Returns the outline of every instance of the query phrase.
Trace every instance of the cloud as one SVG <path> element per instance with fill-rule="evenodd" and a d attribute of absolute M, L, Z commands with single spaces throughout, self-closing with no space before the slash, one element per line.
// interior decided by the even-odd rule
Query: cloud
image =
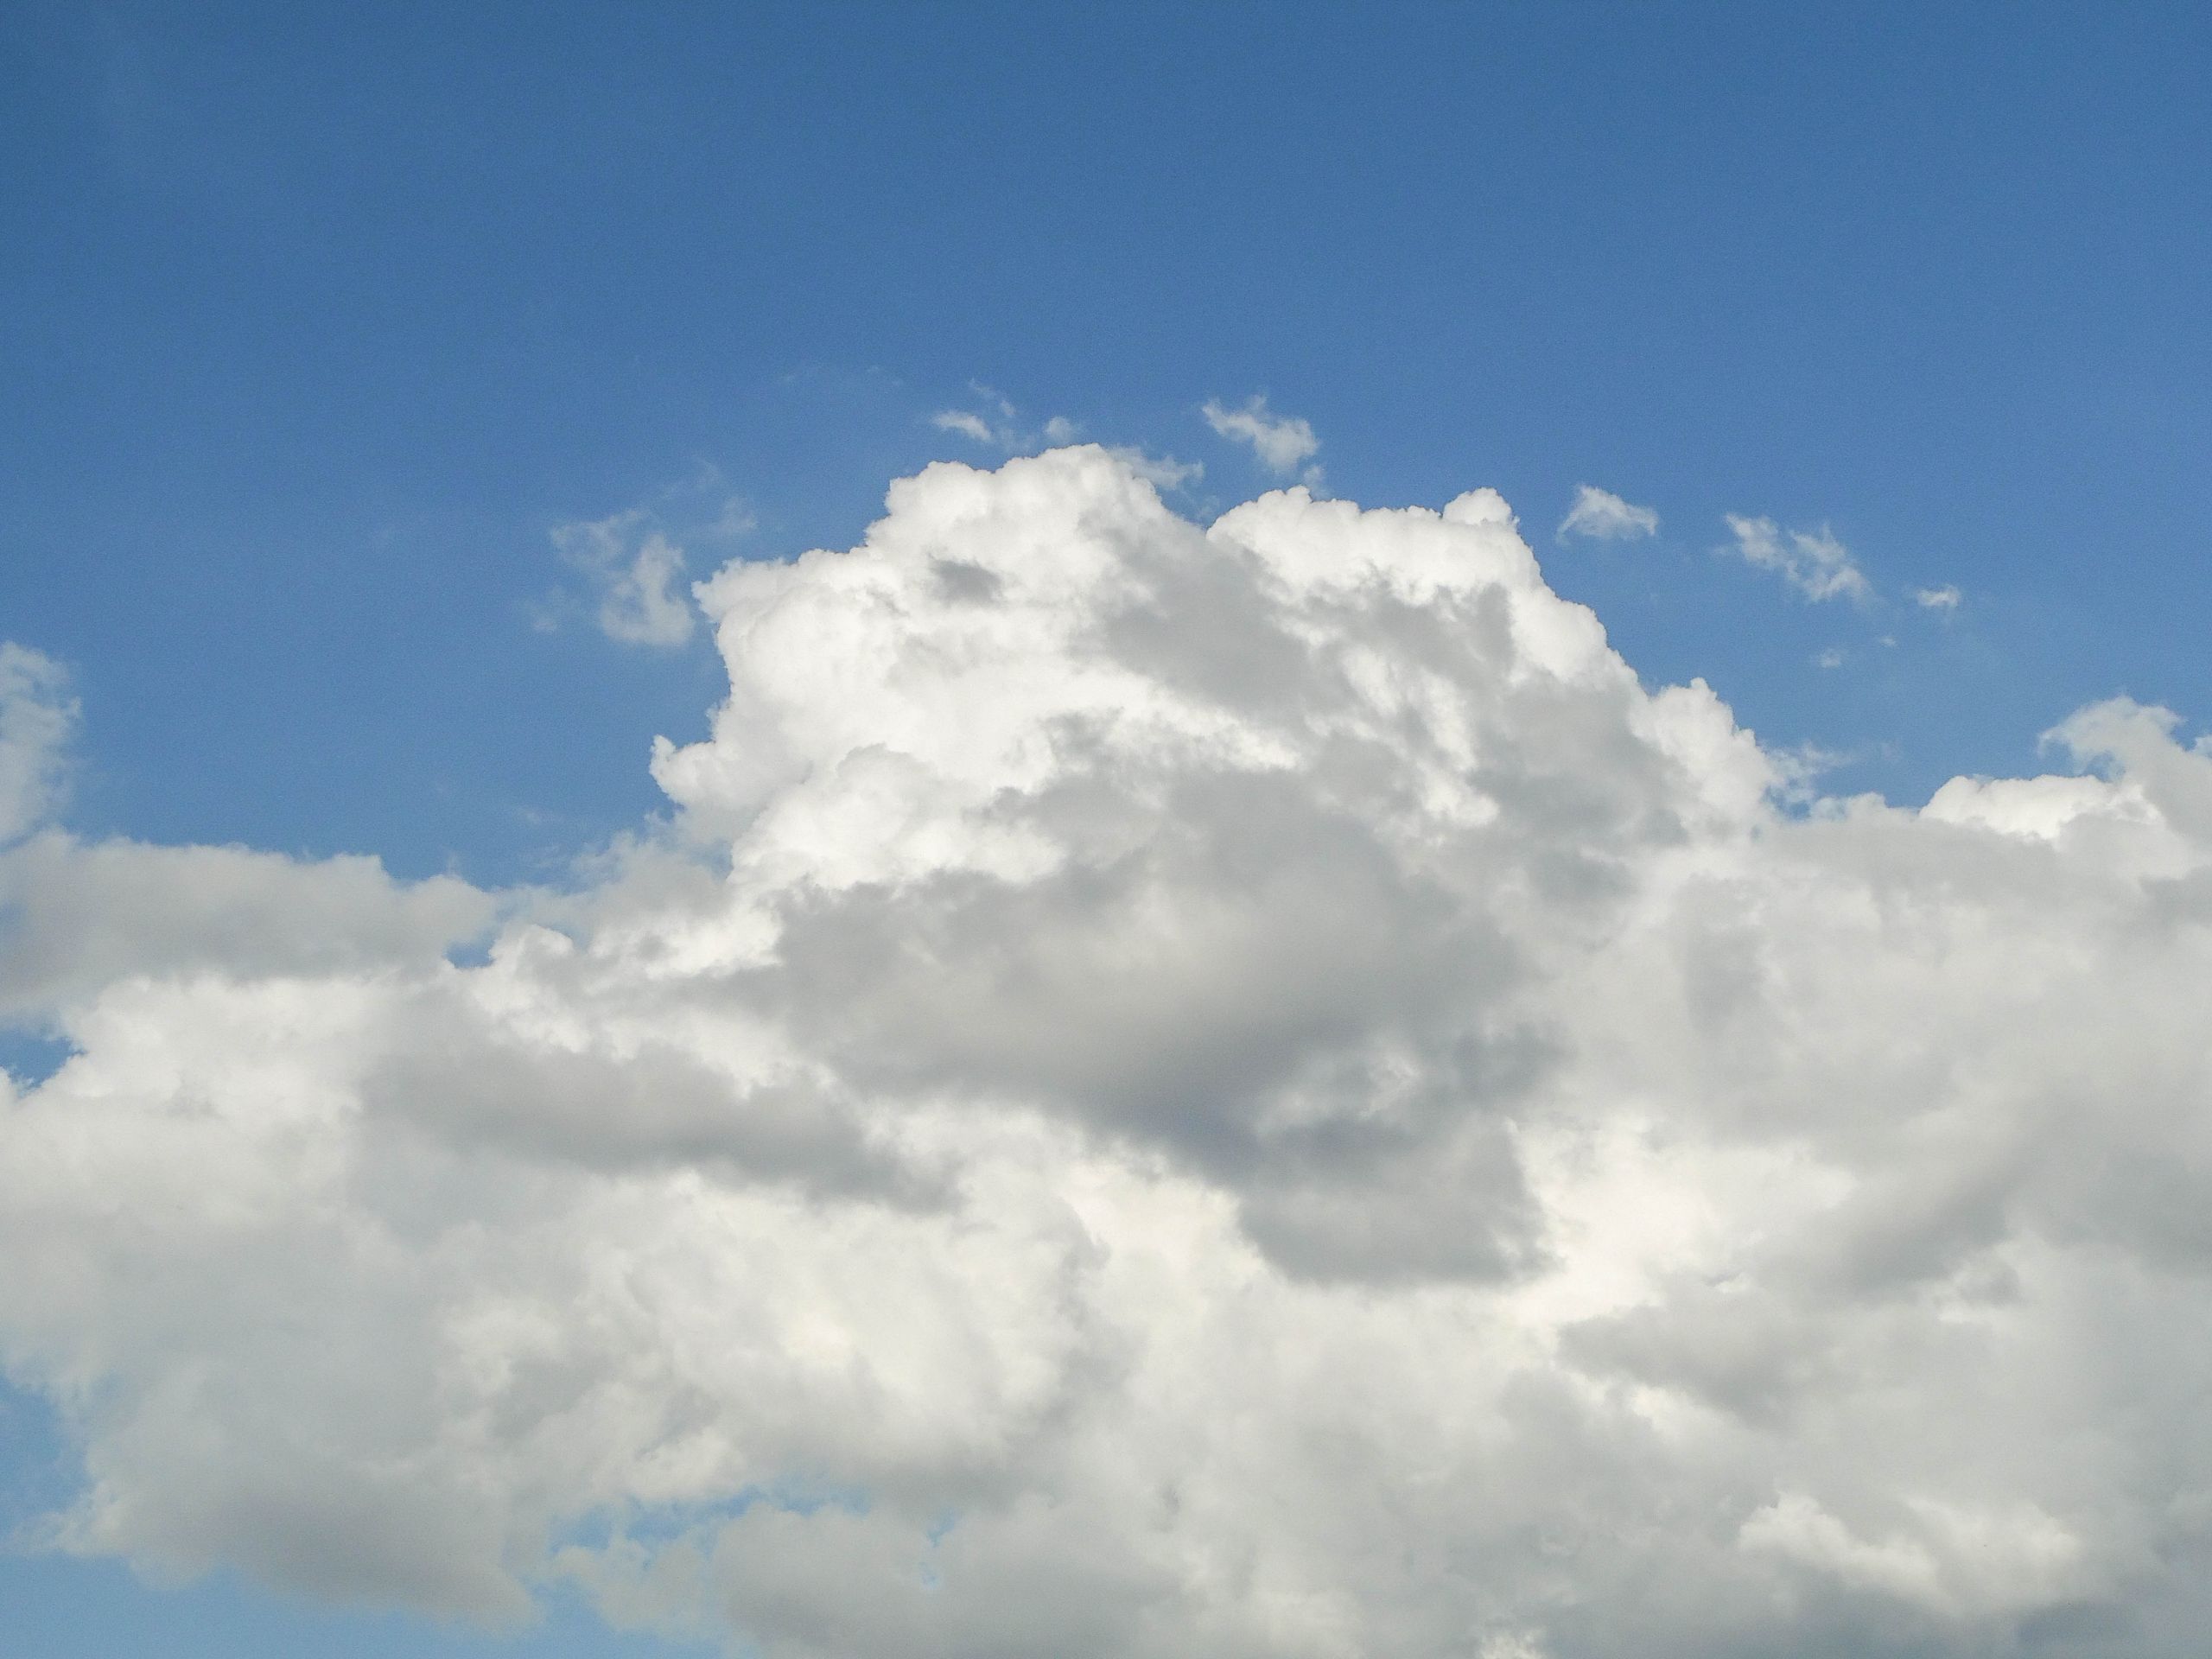
<path fill-rule="evenodd" d="M 1014 402 L 1003 394 L 978 382 L 970 382 L 969 389 L 987 412 L 949 408 L 930 416 L 931 425 L 1008 454 L 1039 447 L 1044 435 L 1024 435 L 1020 424 L 1020 412 Z M 1062 417 L 1054 416 L 1047 424 L 1050 428 L 1068 428 L 1067 435 L 1072 436 L 1072 429 Z"/>
<path fill-rule="evenodd" d="M 1659 525 L 1658 513 L 1652 508 L 1635 505 L 1611 493 L 1586 484 L 1578 486 L 1573 504 L 1557 530 L 1559 538 L 1578 536 L 1603 540 L 1634 539 L 1656 535 Z"/>
<path fill-rule="evenodd" d="M 1732 550 L 1754 566 L 1776 570 L 1808 599 L 1817 601 L 1842 597 L 1863 603 L 1872 599 L 1872 587 L 1842 543 L 1825 527 L 1818 531 L 1782 531 L 1772 519 L 1728 514 L 1725 519 L 1736 541 Z"/>
<path fill-rule="evenodd" d="M 1167 491 L 1181 489 L 1201 480 L 1205 474 L 1201 462 L 1183 462 L 1170 455 L 1154 456 L 1135 447 L 1109 445 L 1107 454 L 1158 489 Z"/>
<path fill-rule="evenodd" d="M 742 499 L 728 493 L 718 468 L 703 464 L 691 478 L 658 491 L 649 503 L 594 520 L 580 520 L 556 525 L 550 536 L 563 561 L 585 578 L 592 588 L 594 621 L 604 635 L 620 643 L 658 649 L 678 649 L 692 639 L 698 621 L 687 588 L 685 541 L 725 552 L 754 526 Z M 537 613 L 541 626 L 559 626 L 560 606 L 543 605 Z"/>
<path fill-rule="evenodd" d="M 670 649 L 687 644 L 695 631 L 696 618 L 683 588 L 684 551 L 652 523 L 652 514 L 639 508 L 598 519 L 559 524 L 550 534 L 565 562 L 590 579 L 598 590 L 597 624 L 607 636 L 620 643 Z"/>
<path fill-rule="evenodd" d="M 1064 446 L 1077 442 L 1081 433 L 1077 424 L 1064 416 L 1052 416 L 1034 429 L 1027 428 L 1016 404 L 1002 394 L 980 384 L 971 384 L 971 389 L 987 412 L 959 409 L 945 409 L 929 416 L 931 426 L 1008 454 L 1032 453 L 1046 447 Z"/>
<path fill-rule="evenodd" d="M 1068 446 L 1078 441 L 1080 428 L 1065 416 L 1052 416 L 1034 431 L 1024 428 L 1018 406 L 1001 394 L 978 383 L 970 388 L 991 411 L 990 417 L 969 410 L 947 410 L 931 416 L 931 424 L 1009 454 L 1035 453 L 1046 448 Z M 1205 471 L 1201 463 L 1180 461 L 1171 455 L 1154 456 L 1135 446 L 1108 446 L 1107 453 L 1157 488 L 1165 491 L 1179 490 L 1202 479 Z"/>
<path fill-rule="evenodd" d="M 65 779 L 63 766 L 66 749 L 79 716 L 78 703 L 68 693 L 67 676 L 58 663 L 37 652 L 11 642 L 0 642 L 0 845 L 17 839 L 46 820 L 60 802 Z"/>
<path fill-rule="evenodd" d="M 988 445 L 997 442 L 997 436 L 990 424 L 981 416 L 968 410 L 948 410 L 937 412 L 931 418 L 931 424 L 938 429 L 967 436 L 978 443 Z"/>
<path fill-rule="evenodd" d="M 654 756 L 674 813 L 546 892 L 395 882 L 372 861 L 78 840 L 49 825 L 0 854 L 0 1001 L 71 1052 L 45 1082 L 0 1084 L 0 1364 L 52 1400 L 85 1452 L 85 1488 L 48 1531 L 62 1548 L 495 1620 L 525 1616 L 537 1586 L 572 1585 L 618 1624 L 711 1636 L 774 1659 L 854 1653 L 1675 1659 L 1719 1653 L 2193 1653 L 2210 1613 L 2212 1058 L 2201 1039 L 2212 950 L 2212 756 L 2168 712 L 2115 700 L 2058 727 L 2050 777 L 1952 779 L 1923 807 L 1813 796 L 1819 758 L 1764 750 L 1702 682 L 1652 690 L 1544 578 L 1495 493 L 1391 512 L 1282 491 L 1192 524 L 1122 460 L 1089 447 L 901 480 L 859 548 L 728 565 L 699 588 L 731 681 L 707 738 Z"/>
<path fill-rule="evenodd" d="M 1946 585 L 1939 588 L 1914 589 L 1911 595 L 1916 604 L 1923 608 L 1944 612 L 1955 611 L 1961 602 L 1962 595 L 1961 589 L 1955 585 Z"/>
<path fill-rule="evenodd" d="M 1305 419 L 1274 416 L 1263 395 L 1254 395 L 1243 408 L 1230 410 L 1215 400 L 1209 400 L 1201 410 L 1209 425 L 1220 436 L 1249 444 L 1263 466 L 1279 476 L 1287 477 L 1298 474 L 1301 464 L 1318 453 L 1320 444 L 1310 424 Z M 1307 467 L 1304 482 L 1318 483 L 1319 469 Z"/>

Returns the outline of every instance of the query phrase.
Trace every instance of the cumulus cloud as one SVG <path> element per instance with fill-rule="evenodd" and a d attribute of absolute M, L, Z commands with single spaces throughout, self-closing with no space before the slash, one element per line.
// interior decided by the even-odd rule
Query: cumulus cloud
<path fill-rule="evenodd" d="M 1772 519 L 1728 514 L 1725 519 L 1735 540 L 1732 550 L 1753 566 L 1775 570 L 1808 599 L 1817 601 L 1841 597 L 1865 603 L 1872 598 L 1872 587 L 1843 544 L 1825 527 L 1816 531 L 1781 530 Z"/>
<path fill-rule="evenodd" d="M 1319 468 L 1308 467 L 1301 475 L 1299 468 L 1319 451 L 1320 444 L 1309 423 L 1303 419 L 1273 415 L 1264 395 L 1255 395 L 1242 408 L 1230 409 L 1212 399 L 1205 404 L 1201 413 L 1217 435 L 1249 445 L 1264 467 L 1280 477 L 1300 475 L 1308 485 L 1319 484 Z"/>
<path fill-rule="evenodd" d="M 1573 536 L 1604 540 L 1635 539 L 1656 534 L 1660 517 L 1653 508 L 1636 505 L 1609 492 L 1585 484 L 1579 486 L 1571 509 L 1558 528 L 1557 536 L 1562 539 Z"/>
<path fill-rule="evenodd" d="M 2192 1653 L 2212 1565 L 2212 1062 L 2201 1037 L 2212 951 L 2212 757 L 2161 709 L 2101 703 L 2053 733 L 2053 776 L 1953 779 L 1923 808 L 1804 796 L 1814 763 L 1764 749 L 1703 683 L 1648 690 L 1585 609 L 1554 595 L 1496 494 L 1389 512 L 1280 491 L 1198 526 L 1107 451 L 1087 448 L 902 480 L 861 547 L 728 567 L 700 586 L 731 681 L 708 738 L 655 754 L 675 814 L 555 894 L 393 882 L 372 863 L 82 842 L 48 827 L 4 853 L 4 1006 L 66 1038 L 72 1057 L 44 1083 L 0 1086 L 0 1361 L 54 1401 L 85 1450 L 85 1490 L 49 1529 L 61 1547 L 491 1619 L 523 1615 L 543 1584 L 577 1586 L 613 1620 L 785 1659 L 853 1654 L 1681 1659 L 1716 1654 Z"/>
<path fill-rule="evenodd" d="M 1916 603 L 1923 608 L 1942 612 L 1955 611 L 1961 602 L 1962 595 L 1961 589 L 1956 585 L 1947 585 L 1938 588 L 1913 589 L 1912 596 Z"/>

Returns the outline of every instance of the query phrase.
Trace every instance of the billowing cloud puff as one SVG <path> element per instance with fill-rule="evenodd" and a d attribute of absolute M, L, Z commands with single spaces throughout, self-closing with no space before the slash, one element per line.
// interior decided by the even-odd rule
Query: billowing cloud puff
<path fill-rule="evenodd" d="M 6 856 L 8 1006 L 67 1036 L 73 1057 L 0 1107 L 0 1346 L 82 1437 L 86 1485 L 54 1539 L 185 1572 L 223 1563 L 302 1592 L 511 1618 L 549 1580 L 581 1585 L 612 1619 L 801 1659 L 856 1654 L 1658 1659 L 1694 1655 L 2194 1652 L 2212 1542 L 2212 760 L 2158 709 L 2101 704 L 2056 732 L 2068 775 L 1953 780 L 1918 810 L 1865 798 L 1783 807 L 1791 779 L 1702 684 L 1648 691 L 1585 609 L 1552 594 L 1497 495 L 1394 512 L 1276 493 L 1197 527 L 1106 451 L 1088 448 L 904 480 L 860 549 L 728 567 L 700 588 L 732 682 L 708 740 L 655 756 L 677 817 L 556 895 L 392 883 L 377 867 L 31 836 Z"/>

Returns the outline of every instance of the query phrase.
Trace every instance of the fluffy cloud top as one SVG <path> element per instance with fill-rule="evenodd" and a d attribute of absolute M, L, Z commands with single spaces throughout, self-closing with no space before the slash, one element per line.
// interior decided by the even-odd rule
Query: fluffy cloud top
<path fill-rule="evenodd" d="M 2212 1059 L 2201 1034 L 2212 945 L 2212 760 L 2158 710 L 2104 703 L 2059 729 L 2068 775 L 1951 781 L 1920 810 L 1861 799 L 1777 805 L 1802 769 L 1764 752 L 1702 683 L 1647 691 L 1587 612 L 1552 594 L 1497 495 L 1385 512 L 1280 492 L 1195 526 L 1106 451 L 1084 448 L 903 480 L 861 548 L 728 568 L 700 589 L 732 683 L 709 739 L 655 757 L 678 817 L 562 896 L 393 884 L 373 864 L 79 842 L 48 828 L 5 854 L 9 1007 L 67 1035 L 74 1054 L 50 1079 L 0 1093 L 0 1354 L 82 1437 L 86 1487 L 52 1533 L 66 1547 L 496 1619 L 565 1579 L 621 1624 L 722 1635 L 760 1654 L 1585 1659 L 1770 1654 L 2194 1653 L 2212 1554 Z"/>
<path fill-rule="evenodd" d="M 1872 586 L 1845 546 L 1825 527 L 1816 531 L 1782 531 L 1772 519 L 1728 514 L 1725 519 L 1735 540 L 1732 550 L 1753 566 L 1775 570 L 1807 598 L 1816 601 L 1841 597 L 1863 602 L 1873 597 Z"/>
<path fill-rule="evenodd" d="M 1633 505 L 1616 494 L 1586 484 L 1578 486 L 1574 501 L 1556 532 L 1560 538 L 1574 536 L 1603 540 L 1634 539 L 1656 535 L 1660 519 L 1655 509 Z"/>
<path fill-rule="evenodd" d="M 1255 395 L 1243 407 L 1231 410 L 1211 399 L 1202 407 L 1205 418 L 1217 435 L 1249 445 L 1265 467 L 1281 478 L 1288 478 L 1298 474 L 1301 465 L 1318 454 L 1320 444 L 1309 423 L 1302 418 L 1274 416 L 1264 395 Z M 1310 474 L 1306 480 L 1311 485 L 1318 480 Z"/>

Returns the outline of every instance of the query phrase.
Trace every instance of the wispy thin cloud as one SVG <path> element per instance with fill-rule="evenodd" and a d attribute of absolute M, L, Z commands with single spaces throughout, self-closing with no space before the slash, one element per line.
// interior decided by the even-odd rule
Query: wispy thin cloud
<path fill-rule="evenodd" d="M 996 442 L 996 435 L 989 423 L 978 414 L 965 410 L 944 410 L 931 416 L 931 423 L 940 429 L 964 435 L 981 444 L 992 444 Z"/>
<path fill-rule="evenodd" d="M 47 820 L 60 804 L 65 779 L 64 754 L 79 718 L 79 704 L 69 690 L 68 676 L 60 664 L 41 652 L 10 641 L 0 641 L 0 845 L 19 837 Z"/>
<path fill-rule="evenodd" d="M 1771 518 L 1727 514 L 1725 519 L 1735 540 L 1731 550 L 1752 565 L 1776 571 L 1809 600 L 1819 602 L 1842 597 L 1864 604 L 1873 597 L 1872 586 L 1845 546 L 1826 525 L 1816 531 L 1783 530 Z"/>
<path fill-rule="evenodd" d="M 1083 429 L 1077 423 L 1065 416 L 1054 415 L 1033 429 L 1025 423 L 1020 409 L 1003 394 L 979 383 L 970 383 L 981 408 L 947 408 L 929 416 L 931 426 L 1008 454 L 1028 454 L 1045 448 L 1065 447 L 1083 441 Z M 1107 451 L 1162 491 L 1189 486 L 1204 476 L 1201 463 L 1182 461 L 1171 455 L 1154 455 L 1135 446 L 1107 445 Z"/>
<path fill-rule="evenodd" d="M 1300 467 L 1317 454 L 1321 445 L 1310 423 L 1303 418 L 1277 416 L 1270 410 L 1264 394 L 1255 394 L 1241 407 L 1230 409 L 1211 398 L 1201 409 L 1205 420 L 1217 435 L 1249 446 L 1262 465 L 1280 478 L 1298 474 L 1309 485 L 1319 484 L 1319 468 L 1307 466 L 1300 475 Z"/>
<path fill-rule="evenodd" d="M 562 560 L 588 584 L 594 622 L 602 633 L 619 643 L 654 649 L 674 650 L 688 643 L 696 632 L 697 615 L 688 582 L 689 547 L 708 544 L 718 557 L 727 556 L 729 545 L 754 527 L 743 499 L 728 491 L 720 469 L 703 463 L 694 477 L 657 493 L 650 503 L 594 519 L 579 519 L 553 526 L 548 535 Z M 575 603 L 574 595 L 558 595 L 532 609 L 538 627 L 556 630 Z"/>
<path fill-rule="evenodd" d="M 977 381 L 969 386 L 976 404 L 969 407 L 948 407 L 929 416 L 930 424 L 941 430 L 958 435 L 976 443 L 1012 455 L 1075 442 L 1081 437 L 1079 425 L 1065 416 L 1054 415 L 1033 429 L 1026 423 L 1017 404 L 1002 393 Z"/>
<path fill-rule="evenodd" d="M 1634 505 L 1611 492 L 1586 484 L 1579 486 L 1573 503 L 1555 532 L 1558 539 L 1577 537 L 1599 540 L 1629 540 L 1654 536 L 1659 528 L 1659 514 L 1650 507 Z"/>

